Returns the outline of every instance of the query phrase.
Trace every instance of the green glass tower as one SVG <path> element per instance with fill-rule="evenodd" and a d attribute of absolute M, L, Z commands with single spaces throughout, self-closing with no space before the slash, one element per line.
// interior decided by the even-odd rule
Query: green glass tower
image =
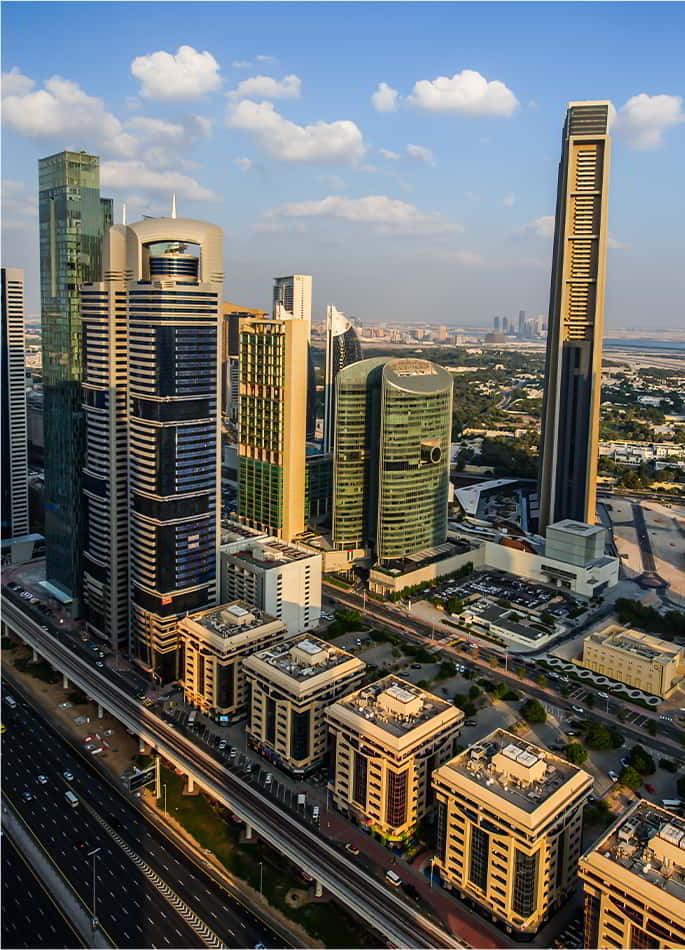
<path fill-rule="evenodd" d="M 45 531 L 47 551 L 47 580 L 72 597 L 72 613 L 80 613 L 82 529 L 81 508 L 81 473 L 84 451 L 84 427 L 81 397 L 82 340 L 79 287 L 81 283 L 102 280 L 102 246 L 104 233 L 112 223 L 112 199 L 101 199 L 99 185 L 99 158 L 82 152 L 65 151 L 39 160 L 39 203 L 41 310 L 43 363 L 45 457 Z"/>

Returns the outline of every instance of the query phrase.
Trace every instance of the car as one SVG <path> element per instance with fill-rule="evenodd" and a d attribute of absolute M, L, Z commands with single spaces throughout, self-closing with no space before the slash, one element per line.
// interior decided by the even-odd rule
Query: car
<path fill-rule="evenodd" d="M 248 775 L 252 772 L 253 768 L 252 762 L 248 762 L 245 767 L 245 771 Z"/>
<path fill-rule="evenodd" d="M 466 720 L 465 725 L 469 727 L 472 727 L 477 725 L 477 720 L 473 719 L 470 719 Z"/>
<path fill-rule="evenodd" d="M 578 735 L 577 731 L 573 729 L 564 729 L 565 734 L 569 737 L 574 737 Z"/>
<path fill-rule="evenodd" d="M 63 772 L 63 778 L 70 782 L 74 780 L 74 777 L 72 772 L 67 770 Z"/>
<path fill-rule="evenodd" d="M 349 853 L 354 856 L 358 856 L 360 852 L 359 853 L 359 848 L 353 845 L 348 841 L 345 845 L 345 850 Z"/>
<path fill-rule="evenodd" d="M 417 670 L 421 670 L 422 667 L 420 663 L 413 663 L 411 666 L 412 669 Z"/>
<path fill-rule="evenodd" d="M 613 782 L 617 782 L 618 780 L 618 776 L 616 772 L 612 770 L 609 770 L 607 774 L 608 774 L 608 778 Z"/>
<path fill-rule="evenodd" d="M 42 785 L 48 784 L 48 780 L 46 776 L 42 774 L 41 774 L 37 776 L 37 781 Z"/>
<path fill-rule="evenodd" d="M 225 739 L 221 739 L 218 745 L 218 749 L 221 751 L 225 750 L 226 746 L 227 746 L 227 742 Z"/>
<path fill-rule="evenodd" d="M 99 647 L 95 644 L 91 644 L 90 647 L 91 650 L 95 652 L 99 652 Z"/>
<path fill-rule="evenodd" d="M 621 766 L 625 769 L 631 767 L 631 763 L 629 759 L 627 758 L 622 758 L 620 762 Z"/>
<path fill-rule="evenodd" d="M 554 679 L 559 679 L 560 677 L 558 673 L 553 672 L 550 672 L 546 675 L 550 676 L 548 677 Z"/>
<path fill-rule="evenodd" d="M 266 950 L 266 946 L 263 942 L 259 942 L 255 944 L 255 950 Z"/>
<path fill-rule="evenodd" d="M 656 789 L 653 785 L 649 783 L 645 783 L 644 786 L 647 791 L 651 794 L 656 794 Z"/>
<path fill-rule="evenodd" d="M 265 785 L 269 786 L 271 785 L 273 780 L 273 776 L 272 773 L 267 773 L 265 779 Z"/>
<path fill-rule="evenodd" d="M 300 873 L 303 880 L 309 883 L 311 883 L 314 879 L 312 875 L 311 875 L 307 872 L 303 870 Z"/>
<path fill-rule="evenodd" d="M 229 754 L 232 759 L 236 758 L 237 754 L 237 748 L 232 746 L 231 746 Z"/>
<path fill-rule="evenodd" d="M 573 711 L 580 714 L 584 714 L 585 710 L 581 707 L 574 705 L 572 707 Z"/>
<path fill-rule="evenodd" d="M 662 714 L 657 717 L 661 720 L 670 722 L 672 721 L 672 717 Z"/>
<path fill-rule="evenodd" d="M 97 660 L 95 665 L 99 668 L 104 668 L 104 664 L 101 660 Z"/>
<path fill-rule="evenodd" d="M 22 793 L 22 798 L 25 802 L 29 802 L 33 800 L 33 796 L 30 791 L 26 790 Z"/>
<path fill-rule="evenodd" d="M 78 840 L 74 842 L 74 844 L 77 849 L 82 849 L 86 847 L 87 846 L 85 841 L 81 840 Z"/>
<path fill-rule="evenodd" d="M 602 698 L 604 699 L 608 699 L 610 697 L 609 696 L 606 692 L 600 691 L 597 695 Z"/>

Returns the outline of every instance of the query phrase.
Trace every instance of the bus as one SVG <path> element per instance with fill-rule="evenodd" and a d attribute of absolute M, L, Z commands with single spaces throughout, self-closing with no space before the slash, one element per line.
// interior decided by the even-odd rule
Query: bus
<path fill-rule="evenodd" d="M 195 724 L 196 720 L 196 710 L 192 710 L 189 716 L 188 721 L 188 726 L 192 728 Z"/>
<path fill-rule="evenodd" d="M 663 807 L 669 809 L 676 809 L 681 807 L 683 803 L 681 799 L 665 799 L 661 801 Z"/>

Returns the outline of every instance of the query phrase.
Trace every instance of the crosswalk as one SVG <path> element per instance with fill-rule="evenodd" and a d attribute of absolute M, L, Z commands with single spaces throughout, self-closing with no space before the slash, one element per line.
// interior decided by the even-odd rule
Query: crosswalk
<path fill-rule="evenodd" d="M 91 813 L 95 819 L 122 850 L 187 923 L 207 947 L 217 950 L 226 950 L 226 946 L 223 942 L 211 929 L 128 844 L 91 806 L 82 801 L 85 806 Z"/>

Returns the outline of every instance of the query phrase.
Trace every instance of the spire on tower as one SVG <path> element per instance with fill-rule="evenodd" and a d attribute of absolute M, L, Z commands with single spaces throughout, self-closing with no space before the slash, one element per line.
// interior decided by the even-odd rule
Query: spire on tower
<path fill-rule="evenodd" d="M 176 196 L 175 191 L 172 195 L 171 212 L 171 218 L 174 219 L 177 217 L 176 210 Z"/>
<path fill-rule="evenodd" d="M 127 209 L 126 202 L 124 202 L 122 208 L 122 225 L 126 226 L 127 224 Z"/>

